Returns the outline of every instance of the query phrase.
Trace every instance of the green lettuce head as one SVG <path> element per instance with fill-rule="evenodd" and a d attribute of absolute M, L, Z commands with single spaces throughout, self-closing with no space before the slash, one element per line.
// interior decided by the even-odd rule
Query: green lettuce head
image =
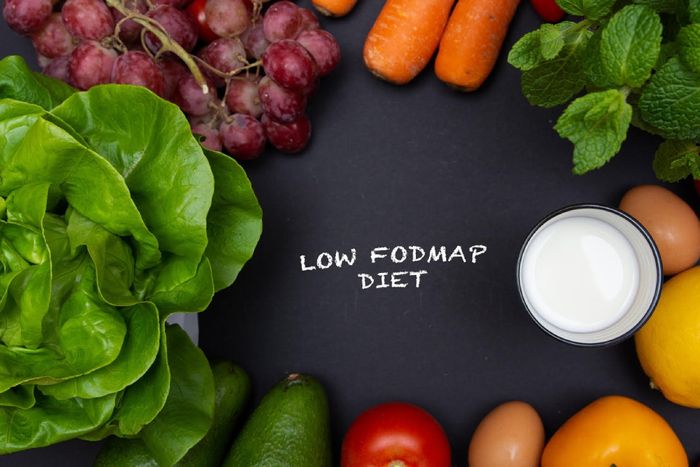
<path fill-rule="evenodd" d="M 108 85 L 77 93 L 61 83 L 31 72 L 20 58 L 10 57 L 0 61 L 0 409 L 0 454 L 80 437 L 95 440 L 111 435 L 142 438 L 161 465 L 173 465 L 205 434 L 211 423 L 214 400 L 212 374 L 202 353 L 179 327 L 164 324 L 169 313 L 202 311 L 211 303 L 214 292 L 230 285 L 253 252 L 261 232 L 261 211 L 246 175 L 234 160 L 220 153 L 203 150 L 179 109 L 141 87 Z"/>

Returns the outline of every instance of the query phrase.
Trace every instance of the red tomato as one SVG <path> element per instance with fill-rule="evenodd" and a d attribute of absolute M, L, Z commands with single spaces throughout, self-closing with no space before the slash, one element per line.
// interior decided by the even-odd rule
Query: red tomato
<path fill-rule="evenodd" d="M 186 9 L 186 11 L 196 22 L 198 29 L 198 34 L 201 40 L 207 43 L 211 42 L 217 39 L 218 37 L 209 27 L 206 21 L 206 17 L 205 10 L 206 0 L 194 0 Z"/>
<path fill-rule="evenodd" d="M 565 13 L 558 5 L 555 0 L 531 0 L 532 5 L 538 14 L 544 21 L 549 22 L 557 22 L 561 20 L 564 16 Z"/>
<path fill-rule="evenodd" d="M 341 460 L 341 467 L 451 467 L 451 451 L 449 442 L 444 431 L 440 425 L 428 412 L 412 404 L 393 402 L 379 405 L 367 410 L 354 421 L 345 436 L 342 447 Z"/>

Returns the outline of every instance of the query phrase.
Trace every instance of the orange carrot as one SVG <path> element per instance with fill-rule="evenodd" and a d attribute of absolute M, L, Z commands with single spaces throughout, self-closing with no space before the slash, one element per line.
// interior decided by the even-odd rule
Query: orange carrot
<path fill-rule="evenodd" d="M 358 0 L 312 0 L 314 7 L 322 14 L 326 16 L 340 17 L 349 13 L 354 7 L 357 1 Z"/>
<path fill-rule="evenodd" d="M 462 90 L 473 91 L 480 87 L 492 71 L 497 59 L 509 26 L 520 0 L 459 0 L 452 13 L 441 40 L 439 50 L 435 64 L 435 71 L 439 79 Z"/>
<path fill-rule="evenodd" d="M 370 71 L 381 78 L 396 84 L 404 84 L 410 81 L 426 66 L 436 49 L 448 18 L 454 0 L 387 0 L 367 37 L 364 47 L 363 58 Z"/>

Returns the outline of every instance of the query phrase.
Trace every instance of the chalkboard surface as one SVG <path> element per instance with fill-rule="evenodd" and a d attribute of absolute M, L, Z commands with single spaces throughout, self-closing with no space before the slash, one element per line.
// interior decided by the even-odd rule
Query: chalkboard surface
<path fill-rule="evenodd" d="M 314 131 L 311 146 L 301 155 L 287 156 L 269 150 L 259 161 L 245 164 L 264 211 L 264 232 L 255 256 L 231 288 L 217 295 L 211 308 L 200 316 L 200 344 L 209 355 L 225 356 L 241 364 L 252 375 L 257 398 L 288 372 L 306 372 L 317 376 L 326 385 L 331 403 L 336 449 L 350 423 L 362 410 L 382 401 L 405 400 L 424 406 L 443 424 L 452 442 L 454 465 L 466 465 L 466 448 L 475 425 L 493 406 L 510 399 L 527 400 L 539 410 L 549 435 L 582 406 L 605 394 L 622 394 L 636 398 L 659 411 L 675 429 L 695 463 L 700 457 L 698 412 L 671 404 L 651 388 L 639 365 L 631 341 L 607 348 L 576 348 L 550 339 L 532 322 L 519 301 L 515 280 L 515 259 L 528 230 L 545 214 L 570 203 L 589 202 L 616 205 L 624 191 L 635 184 L 655 182 L 650 162 L 658 140 L 633 129 L 620 154 L 605 168 L 582 178 L 571 174 L 571 147 L 551 130 L 560 109 L 548 111 L 529 106 L 519 91 L 519 74 L 501 59 L 485 88 L 473 94 L 459 94 L 438 81 L 430 68 L 408 86 L 395 87 L 375 79 L 364 68 L 361 57 L 363 40 L 383 2 L 361 0 L 351 16 L 322 22 L 339 39 L 344 55 L 342 65 L 323 82 L 309 109 Z M 369 253 L 375 247 L 445 246 L 449 254 L 457 246 L 467 247 L 478 244 L 489 248 L 475 263 L 461 261 L 393 264 L 388 258 L 371 263 Z M 75 441 L 4 457 L 0 464 L 16 466 L 89 466 L 100 445 Z M 428 270 L 419 287 L 363 289 L 358 273 Z M 305 255 L 309 266 L 322 253 L 349 252 L 354 248 L 358 254 L 355 266 L 302 272 L 299 255 Z M 35 63 L 30 43 L 1 24 L 0 54 L 22 54 Z M 539 23 L 528 3 L 523 1 L 506 42 L 506 47 Z M 689 184 L 673 188 L 699 208 Z"/>

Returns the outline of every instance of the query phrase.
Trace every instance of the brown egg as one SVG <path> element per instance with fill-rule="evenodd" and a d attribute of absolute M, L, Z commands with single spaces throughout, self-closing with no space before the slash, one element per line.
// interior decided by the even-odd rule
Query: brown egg
<path fill-rule="evenodd" d="M 633 188 L 624 195 L 620 203 L 620 209 L 626 212 L 635 218 L 648 230 L 659 249 L 663 265 L 663 271 L 665 275 L 672 275 L 692 267 L 700 258 L 700 220 L 691 207 L 675 194 L 663 187 L 654 185 L 642 185 Z"/>
<path fill-rule="evenodd" d="M 512 401 L 500 405 L 491 411 L 480 423 L 473 434 L 469 447 L 469 467 L 538 467 L 544 444 L 544 430 L 542 422 L 538 414 L 532 406 L 524 402 Z"/>

